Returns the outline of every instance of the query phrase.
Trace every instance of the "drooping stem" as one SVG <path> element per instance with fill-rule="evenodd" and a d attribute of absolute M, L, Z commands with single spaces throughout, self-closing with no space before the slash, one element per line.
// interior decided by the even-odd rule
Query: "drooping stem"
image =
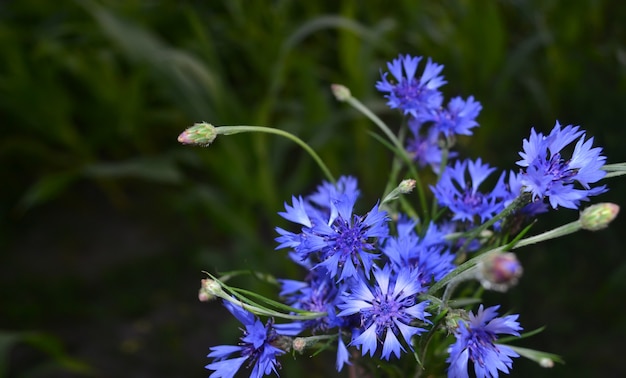
<path fill-rule="evenodd" d="M 296 136 L 283 130 L 274 128 L 259 126 L 237 125 L 239 126 L 222 126 L 216 127 L 217 134 L 230 135 L 245 132 L 257 132 L 273 134 L 282 136 L 293 141 L 300 146 L 310 155 L 320 168 L 326 177 L 331 183 L 335 184 L 336 180 L 326 165 L 316 152 L 305 142 Z"/>

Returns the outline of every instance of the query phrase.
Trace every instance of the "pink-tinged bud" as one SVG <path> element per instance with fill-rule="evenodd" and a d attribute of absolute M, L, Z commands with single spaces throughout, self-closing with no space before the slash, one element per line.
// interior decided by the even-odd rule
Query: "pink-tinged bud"
<path fill-rule="evenodd" d="M 198 298 L 201 302 L 206 302 L 215 299 L 222 289 L 219 283 L 211 279 L 201 279 L 201 288 L 199 289 Z"/>
<path fill-rule="evenodd" d="M 493 290 L 503 292 L 507 291 L 511 287 L 516 285 L 523 272 L 522 267 L 514 253 L 508 252 L 491 256 L 481 263 L 482 265 L 478 277 L 483 287 L 489 290 Z"/>
<path fill-rule="evenodd" d="M 612 203 L 600 203 L 588 207 L 582 211 L 579 218 L 582 228 L 591 231 L 596 231 L 608 227 L 609 223 L 614 220 L 619 212 L 619 205 Z"/>
<path fill-rule="evenodd" d="M 215 139 L 218 134 L 216 128 L 212 125 L 203 121 L 202 123 L 198 123 L 182 132 L 178 137 L 178 141 L 183 144 L 196 145 L 206 147 L 212 143 Z"/>
<path fill-rule="evenodd" d="M 297 337 L 292 341 L 293 350 L 297 352 L 302 353 L 306 349 L 307 345 L 306 339 L 302 337 Z"/>
<path fill-rule="evenodd" d="M 342 85 L 338 84 L 331 84 L 331 91 L 338 101 L 342 101 L 342 102 L 346 101 L 351 97 L 351 93 L 349 89 L 346 87 Z"/>

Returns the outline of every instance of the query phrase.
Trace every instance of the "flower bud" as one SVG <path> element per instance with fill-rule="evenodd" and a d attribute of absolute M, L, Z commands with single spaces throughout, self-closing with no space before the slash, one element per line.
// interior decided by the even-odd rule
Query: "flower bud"
<path fill-rule="evenodd" d="M 522 267 L 514 253 L 508 252 L 491 256 L 481 263 L 480 269 L 478 273 L 478 278 L 482 285 L 485 289 L 503 292 L 507 291 L 509 288 L 517 284 L 519 277 L 521 277 L 523 271 Z"/>
<path fill-rule="evenodd" d="M 201 279 L 201 288 L 199 289 L 198 298 L 201 302 L 205 302 L 210 301 L 216 298 L 218 294 L 222 292 L 222 289 L 219 283 L 214 280 L 210 279 Z"/>
<path fill-rule="evenodd" d="M 206 147 L 212 143 L 216 137 L 218 133 L 216 127 L 206 122 L 201 122 L 203 123 L 198 123 L 182 132 L 178 137 L 178 141 L 183 144 L 199 145 L 200 146 Z"/>
<path fill-rule="evenodd" d="M 338 101 L 346 101 L 351 97 L 351 93 L 349 89 L 346 87 L 342 85 L 338 84 L 332 84 L 331 87 L 331 91 Z"/>
<path fill-rule="evenodd" d="M 400 192 L 400 193 L 405 194 L 409 193 L 415 188 L 416 184 L 416 180 L 412 179 L 405 179 L 399 184 L 398 188 Z"/>
<path fill-rule="evenodd" d="M 588 207 L 582 211 L 579 218 L 582 228 L 591 231 L 597 231 L 606 228 L 611 221 L 613 221 L 619 212 L 619 207 L 617 204 L 609 203 L 600 203 Z"/>
<path fill-rule="evenodd" d="M 297 337 L 293 339 L 292 346 L 294 351 L 301 353 L 303 353 L 307 346 L 307 342 L 305 338 L 301 337 Z"/>

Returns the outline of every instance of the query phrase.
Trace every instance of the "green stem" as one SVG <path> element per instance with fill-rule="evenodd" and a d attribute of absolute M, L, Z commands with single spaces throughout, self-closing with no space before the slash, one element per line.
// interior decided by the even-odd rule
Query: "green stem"
<path fill-rule="evenodd" d="M 419 175 L 411 158 L 407 153 L 401 141 L 393 133 L 385 123 L 375 114 L 371 111 L 357 99 L 350 95 L 344 100 L 367 117 L 385 134 L 395 147 L 397 154 L 406 164 L 409 170 L 411 177 L 416 180 L 416 185 L 418 189 L 419 200 L 424 214 L 427 214 L 427 205 L 426 198 L 424 193 Z"/>
<path fill-rule="evenodd" d="M 311 156 L 321 169 L 327 178 L 331 183 L 335 184 L 336 180 L 328 168 L 316 152 L 311 147 L 298 137 L 290 133 L 283 130 L 268 127 L 258 126 L 238 125 L 240 126 L 222 126 L 216 127 L 217 134 L 230 135 L 245 132 L 258 132 L 279 135 L 291 140 L 300 146 Z"/>
<path fill-rule="evenodd" d="M 449 273 L 439 281 L 432 285 L 426 294 L 433 295 L 439 290 L 466 271 L 478 264 L 481 261 L 494 254 L 502 252 L 509 248 L 505 245 L 490 250 L 463 263 Z M 581 224 L 579 220 L 577 220 L 538 235 L 523 239 L 517 242 L 511 249 L 515 249 L 571 234 L 581 229 Z"/>
<path fill-rule="evenodd" d="M 525 192 L 520 194 L 516 199 L 498 214 L 486 222 L 475 228 L 471 230 L 465 242 L 459 250 L 456 257 L 457 261 L 462 260 L 466 249 L 469 244 L 483 231 L 498 221 L 508 216 L 516 211 L 520 209 L 529 203 L 531 199 L 531 194 L 529 193 Z"/>
<path fill-rule="evenodd" d="M 520 241 L 511 248 L 515 249 L 547 240 L 548 240 L 571 234 L 580 230 L 581 228 L 581 224 L 580 220 L 576 220 L 576 221 L 563 225 L 551 230 L 545 232 L 541 234 L 520 240 Z"/>

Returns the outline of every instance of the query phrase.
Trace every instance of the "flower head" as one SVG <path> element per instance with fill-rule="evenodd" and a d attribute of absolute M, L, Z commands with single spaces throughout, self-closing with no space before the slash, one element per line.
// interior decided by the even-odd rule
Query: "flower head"
<path fill-rule="evenodd" d="M 428 109 L 418 112 L 416 119 L 424 123 L 432 123 L 431 127 L 435 130 L 437 134 L 441 133 L 448 137 L 452 137 L 455 135 L 472 135 L 471 129 L 478 126 L 476 119 L 482 108 L 480 102 L 474 100 L 474 96 L 470 96 L 466 101 L 459 97 L 451 98 L 446 108 Z"/>
<path fill-rule="evenodd" d="M 301 261 L 307 261 L 307 266 L 322 269 L 331 276 L 341 280 L 363 273 L 368 276 L 374 261 L 379 256 L 375 251 L 378 240 L 388 236 L 387 217 L 386 212 L 378 210 L 378 203 L 363 217 L 352 213 L 359 192 L 351 180 L 340 180 L 338 185 L 332 189 L 325 186 L 314 195 L 306 200 L 293 197 L 293 206 L 285 205 L 287 211 L 279 214 L 288 220 L 302 225 L 301 233 L 296 234 L 279 228 L 277 230 L 281 236 L 275 239 L 281 244 L 276 248 L 291 247 Z"/>
<path fill-rule="evenodd" d="M 337 305 L 342 310 L 337 316 L 360 315 L 362 327 L 354 334 L 350 344 L 360 346 L 363 355 L 369 353 L 371 357 L 382 343 L 382 350 L 381 357 L 388 360 L 392 354 L 399 358 L 401 351 L 405 351 L 403 344 L 412 349 L 410 340 L 412 336 L 421 334 L 425 329 L 410 324 L 415 320 L 427 322 L 426 317 L 431 315 L 425 311 L 428 302 L 416 303 L 416 296 L 422 289 L 417 277 L 417 271 L 409 268 L 400 269 L 397 273 L 391 270 L 391 266 L 387 265 L 381 269 L 375 269 L 373 273 L 375 281 L 372 285 L 364 279 L 356 280 L 347 292 L 343 302 Z"/>
<path fill-rule="evenodd" d="M 468 221 L 472 224 L 478 217 L 482 223 L 491 218 L 503 208 L 502 195 L 504 188 L 503 176 L 501 176 L 493 190 L 487 193 L 479 191 L 479 187 L 495 169 L 487 164 L 483 164 L 480 158 L 475 161 L 470 160 L 456 161 L 454 166 L 448 166 L 444 171 L 438 183 L 431 188 L 440 204 L 449 208 L 453 214 L 452 220 Z M 469 179 L 465 176 L 469 173 Z"/>
<path fill-rule="evenodd" d="M 420 167 L 430 166 L 434 172 L 439 172 L 443 153 L 440 143 L 440 133 L 436 128 L 429 125 L 425 125 L 419 121 L 415 117 L 410 117 L 408 124 L 413 136 L 407 140 L 406 150 L 408 151 Z M 448 151 L 448 159 L 455 158 L 458 154 L 453 151 Z"/>
<path fill-rule="evenodd" d="M 532 128 L 530 138 L 523 141 L 523 151 L 519 153 L 522 159 L 516 163 L 523 168 L 522 177 L 522 182 L 525 191 L 532 193 L 534 199 L 542 199 L 547 198 L 553 208 L 562 207 L 577 209 L 581 201 L 587 201 L 589 196 L 601 194 L 607 190 L 605 186 L 592 187 L 588 185 L 600 181 L 607 173 L 601 169 L 607 158 L 601 155 L 602 149 L 598 147 L 592 148 L 593 138 L 585 139 L 585 132 L 577 126 L 568 125 L 562 128 L 558 121 L 551 132 L 547 137 Z M 577 139 L 578 140 L 569 159 L 563 158 L 560 151 Z"/>
<path fill-rule="evenodd" d="M 448 371 L 448 377 L 469 377 L 467 368 L 470 360 L 473 364 L 476 377 L 498 377 L 498 370 L 508 373 L 512 366 L 512 357 L 520 356 L 506 345 L 496 344 L 497 334 L 508 334 L 518 336 L 521 328 L 517 319 L 519 315 L 510 315 L 503 317 L 496 317 L 499 306 L 490 307 L 486 309 L 481 305 L 476 315 L 470 312 L 468 321 L 460 320 L 455 331 L 456 340 L 449 348 L 450 357 L 446 360 L 450 365 Z"/>
<path fill-rule="evenodd" d="M 388 100 L 387 105 L 393 109 L 400 109 L 406 114 L 416 115 L 417 113 L 425 109 L 435 109 L 440 107 L 443 100 L 443 96 L 438 88 L 446 83 L 443 77 L 439 75 L 444 66 L 433 62 L 429 58 L 422 74 L 416 77 L 417 67 L 423 57 L 414 57 L 407 54 L 387 63 L 388 68 L 395 80 L 389 80 L 387 76 L 387 72 L 381 74 L 381 81 L 376 82 L 376 87 L 380 92 L 387 93 L 385 96 Z"/>
<path fill-rule="evenodd" d="M 418 236 L 415 232 L 416 223 L 405 218 L 400 218 L 397 225 L 398 233 L 397 237 L 391 237 L 386 240 L 383 250 L 383 252 L 395 266 L 399 268 L 404 266 L 416 269 L 417 273 L 417 279 L 421 284 L 423 289 L 427 289 L 432 283 L 438 281 L 455 268 L 454 261 L 454 254 L 450 253 L 445 243 L 444 235 L 434 223 L 430 223 L 422 237 Z"/>
<path fill-rule="evenodd" d="M 256 316 L 240 307 L 225 300 L 224 305 L 245 327 L 244 334 L 239 344 L 235 346 L 225 345 L 210 348 L 209 357 L 215 360 L 205 368 L 215 371 L 209 376 L 214 378 L 233 377 L 246 360 L 249 366 L 254 365 L 250 377 L 260 377 L 276 372 L 276 367 L 280 365 L 276 358 L 286 352 L 274 346 L 281 336 L 271 320 L 264 325 Z M 232 357 L 235 353 L 239 357 Z"/>

